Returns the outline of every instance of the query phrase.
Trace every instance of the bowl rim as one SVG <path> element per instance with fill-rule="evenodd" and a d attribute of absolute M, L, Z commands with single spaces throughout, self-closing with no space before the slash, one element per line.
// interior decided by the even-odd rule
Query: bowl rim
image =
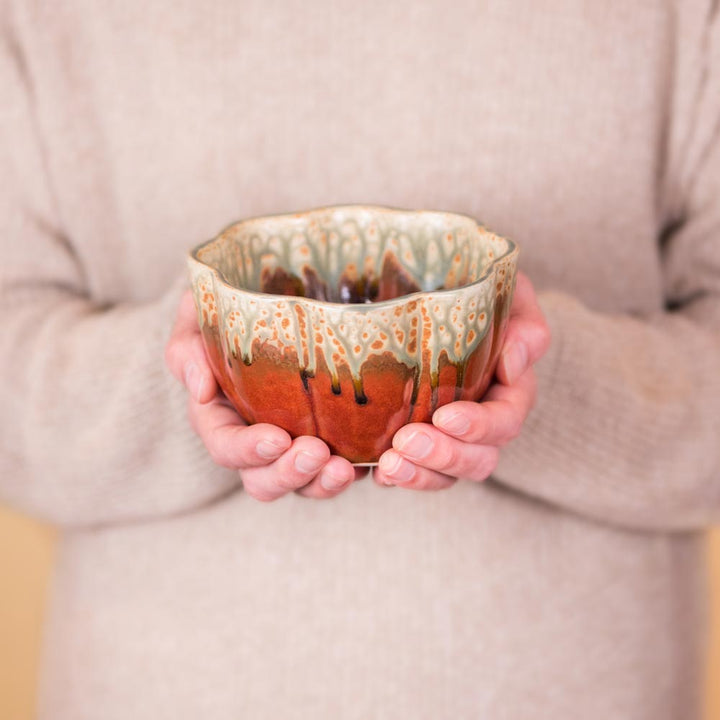
<path fill-rule="evenodd" d="M 505 236 L 494 232 L 469 214 L 452 211 L 438 210 L 416 210 L 389 206 L 369 204 L 338 204 L 317 207 L 297 212 L 280 212 L 248 217 L 228 224 L 212 238 L 196 245 L 187 252 L 186 258 L 190 265 L 198 265 L 212 273 L 215 279 L 225 291 L 255 297 L 264 302 L 300 302 L 323 307 L 364 312 L 401 305 L 424 296 L 447 296 L 483 284 L 491 275 L 500 261 L 507 260 L 519 254 L 519 248 L 516 242 Z M 269 219 L 279 219 L 286 218 L 296 220 L 315 214 L 340 211 L 364 211 L 422 216 L 425 215 L 453 217 L 468 220 L 482 230 L 508 242 L 508 250 L 493 260 L 484 274 L 474 281 L 457 287 L 434 290 L 420 290 L 383 301 L 346 303 L 323 300 L 302 296 L 268 293 L 235 286 L 229 282 L 221 271 L 200 259 L 198 253 L 232 229 L 243 224 Z"/>

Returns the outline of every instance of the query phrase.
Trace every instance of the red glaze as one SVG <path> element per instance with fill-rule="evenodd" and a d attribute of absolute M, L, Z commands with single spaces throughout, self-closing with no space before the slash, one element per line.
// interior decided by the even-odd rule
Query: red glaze
<path fill-rule="evenodd" d="M 266 422 L 285 428 L 292 436 L 315 435 L 324 440 L 333 452 L 355 463 L 374 463 L 391 444 L 395 432 L 407 422 L 429 422 L 436 408 L 455 400 L 479 400 L 489 386 L 494 370 L 488 363 L 493 343 L 493 327 L 461 366 L 451 363 L 444 352 L 440 355 L 438 376 L 434 383 L 427 369 L 416 381 L 414 369 L 399 361 L 389 352 L 372 356 L 361 366 L 360 381 L 356 386 L 348 366 L 342 365 L 333 391 L 333 380 L 323 356 L 318 352 L 314 377 L 304 374 L 294 350 L 288 349 L 283 353 L 268 344 L 253 343 L 252 362 L 246 363 L 240 358 L 223 352 L 217 327 L 205 325 L 202 335 L 212 367 L 224 392 L 243 418 L 249 423 Z"/>

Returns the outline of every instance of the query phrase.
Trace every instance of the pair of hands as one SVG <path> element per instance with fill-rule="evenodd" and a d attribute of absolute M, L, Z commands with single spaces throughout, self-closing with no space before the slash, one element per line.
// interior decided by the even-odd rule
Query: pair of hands
<path fill-rule="evenodd" d="M 546 351 L 550 342 L 550 334 L 529 279 L 519 272 L 505 340 L 496 374 L 496 379 L 481 403 L 457 401 L 440 408 L 432 416 L 432 423 L 415 423 L 402 427 L 393 438 L 393 447 L 382 455 L 372 476 L 378 484 L 424 490 L 438 490 L 452 486 L 458 477 L 480 482 L 486 479 L 496 468 L 501 447 L 517 436 L 535 401 L 536 383 L 533 365 Z M 290 492 L 317 499 L 334 497 L 367 472 L 332 454 L 327 445 L 319 438 L 304 436 L 293 439 L 281 428 L 267 424 L 246 425 L 220 390 L 205 356 L 192 297 L 188 290 L 181 300 L 175 325 L 166 348 L 166 363 L 173 374 L 189 391 L 188 414 L 192 427 L 205 444 L 215 463 L 241 472 L 244 490 L 259 501 L 272 501 Z"/>

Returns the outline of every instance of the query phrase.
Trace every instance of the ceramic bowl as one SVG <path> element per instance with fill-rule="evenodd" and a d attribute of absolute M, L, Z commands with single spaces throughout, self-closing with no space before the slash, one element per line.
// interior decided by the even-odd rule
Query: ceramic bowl
<path fill-rule="evenodd" d="M 470 217 L 444 212 L 418 212 L 366 206 L 321 208 L 297 214 L 253 218 L 233 224 L 210 241 L 192 250 L 188 260 L 198 317 L 207 354 L 222 390 L 247 423 L 268 422 L 286 429 L 292 436 L 317 435 L 336 453 L 357 464 L 374 464 L 391 443 L 394 433 L 407 422 L 429 421 L 436 408 L 453 400 L 480 400 L 492 379 L 507 321 L 514 287 L 518 250 L 514 243 L 485 229 Z"/>

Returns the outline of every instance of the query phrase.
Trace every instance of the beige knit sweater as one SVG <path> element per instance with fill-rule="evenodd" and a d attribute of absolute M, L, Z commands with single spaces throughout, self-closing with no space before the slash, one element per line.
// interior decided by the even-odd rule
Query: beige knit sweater
<path fill-rule="evenodd" d="M 0 74 L 0 497 L 63 528 L 46 638 L 40 716 L 43 720 L 296 719 L 687 720 L 695 717 L 703 653 L 702 530 L 720 514 L 720 20 L 711 0 L 542 0 L 538 2 L 323 0 L 180 2 L 29 0 L 2 7 Z M 348 201 L 467 212 L 517 240 L 554 334 L 553 347 L 538 367 L 539 401 L 520 438 L 505 449 L 494 480 L 431 494 L 380 488 L 365 479 L 331 502 L 292 496 L 264 506 L 244 494 L 237 475 L 214 466 L 184 417 L 184 392 L 163 367 L 163 350 L 184 278 L 184 251 L 240 217 Z"/>

